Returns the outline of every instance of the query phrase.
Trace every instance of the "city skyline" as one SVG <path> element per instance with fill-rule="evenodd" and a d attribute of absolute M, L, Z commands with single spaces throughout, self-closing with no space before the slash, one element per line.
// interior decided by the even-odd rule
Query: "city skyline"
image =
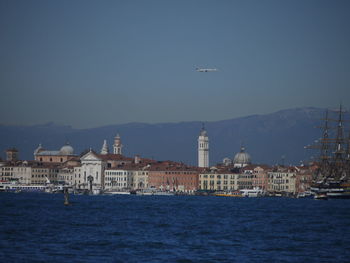
<path fill-rule="evenodd" d="M 52 122 L 80 128 L 135 122 L 155 123 L 189 121 L 217 121 L 255 114 L 265 114 L 283 109 L 311 106 L 325 108 L 336 107 L 341 101 L 347 109 L 346 98 L 350 97 L 348 70 L 350 66 L 349 2 L 343 1 L 266 1 L 262 2 L 256 1 L 201 1 L 201 5 L 194 1 L 104 1 L 99 3 L 92 1 L 29 2 L 23 1 L 0 1 L 0 27 L 3 37 L 0 53 L 0 83 L 2 94 L 0 101 L 1 124 L 31 125 Z M 196 68 L 217 68 L 218 72 L 196 72 Z"/>

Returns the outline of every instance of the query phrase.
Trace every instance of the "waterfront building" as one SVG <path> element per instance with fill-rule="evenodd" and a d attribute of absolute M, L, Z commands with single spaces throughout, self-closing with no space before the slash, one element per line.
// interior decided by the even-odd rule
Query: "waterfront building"
<path fill-rule="evenodd" d="M 249 172 L 243 171 L 243 172 L 239 174 L 238 181 L 238 187 L 240 190 L 243 189 L 253 189 L 253 183 L 254 175 Z"/>
<path fill-rule="evenodd" d="M 98 154 L 91 150 L 85 154 L 80 158 L 81 164 L 80 170 L 78 174 L 75 173 L 75 182 L 80 181 L 78 188 L 85 189 L 89 189 L 89 185 L 88 176 L 92 176 L 93 181 L 92 183 L 94 189 L 103 189 L 105 186 L 105 169 L 122 169 L 123 166 L 132 163 L 134 159 L 126 157 L 120 154 L 108 154 L 106 153 L 102 154 Z M 76 176 L 80 174 L 81 178 L 78 179 Z"/>
<path fill-rule="evenodd" d="M 234 191 L 239 189 L 238 184 L 239 174 L 234 172 L 232 169 L 225 167 L 211 167 L 210 169 L 206 169 L 200 172 L 199 175 L 199 190 L 222 191 Z"/>
<path fill-rule="evenodd" d="M 75 172 L 74 166 L 73 166 L 66 165 L 59 168 L 58 179 L 59 183 L 62 184 L 70 186 L 73 186 L 75 182 L 75 175 L 74 170 Z"/>
<path fill-rule="evenodd" d="M 4 164 L 1 168 L 1 181 L 10 181 L 14 179 L 14 174 L 13 170 L 14 170 L 13 166 L 11 165 Z"/>
<path fill-rule="evenodd" d="M 105 190 L 120 190 L 131 189 L 133 176 L 133 170 L 130 166 L 130 168 L 124 167 L 125 168 L 118 169 L 108 168 L 104 171 L 105 183 Z"/>
<path fill-rule="evenodd" d="M 24 161 L 18 161 L 14 162 L 7 162 L 2 164 L 0 168 L 0 180 L 3 181 L 16 181 L 21 184 L 31 184 L 32 170 L 31 166 L 30 166 L 32 162 Z"/>
<path fill-rule="evenodd" d="M 31 184 L 39 185 L 54 184 L 58 184 L 59 182 L 58 174 L 59 172 L 59 164 L 49 164 L 37 163 L 33 163 L 32 168 L 32 173 Z"/>
<path fill-rule="evenodd" d="M 106 162 L 101 156 L 107 156 L 105 155 L 101 155 L 97 154 L 90 149 L 90 151 L 89 152 L 85 154 L 80 158 L 81 164 L 82 183 L 80 183 L 78 188 L 83 189 L 89 189 L 89 178 L 91 175 L 93 189 L 102 189 L 104 185 L 104 180 L 103 176 L 105 168 L 107 167 L 107 163 Z"/>
<path fill-rule="evenodd" d="M 209 167 L 209 139 L 206 131 L 203 126 L 200 132 L 200 134 L 198 138 L 198 167 L 202 167 L 205 168 Z"/>
<path fill-rule="evenodd" d="M 149 187 L 153 187 L 160 190 L 164 191 L 165 190 L 181 192 L 192 193 L 198 189 L 198 172 L 197 168 L 187 166 L 181 163 L 166 161 L 152 164 L 148 169 L 148 183 Z"/>
<path fill-rule="evenodd" d="M 84 182 L 82 174 L 81 164 L 79 165 L 74 167 L 74 172 L 73 185 L 76 187 L 74 188 L 80 189 Z"/>
<path fill-rule="evenodd" d="M 272 193 L 296 194 L 296 169 L 293 167 L 289 167 L 285 168 L 283 167 L 279 167 L 272 171 L 268 172 L 268 191 Z"/>
<path fill-rule="evenodd" d="M 242 169 L 243 173 L 246 174 L 250 174 L 252 175 L 251 180 L 251 186 L 254 188 L 259 188 L 265 191 L 267 191 L 268 185 L 268 179 L 267 172 L 271 170 L 272 169 L 268 166 L 264 165 L 248 165 L 243 168 Z"/>
<path fill-rule="evenodd" d="M 105 189 L 114 190 L 120 190 L 124 189 L 137 190 L 148 189 L 148 177 L 149 173 L 148 169 L 157 162 L 150 159 L 142 158 L 138 155 L 136 155 L 131 163 L 131 158 L 123 157 L 128 162 L 119 164 L 118 166 L 114 166 L 114 168 L 106 168 L 104 176 L 105 176 Z"/>
<path fill-rule="evenodd" d="M 296 176 L 296 192 L 299 193 L 303 193 L 309 191 L 312 183 L 314 173 L 316 172 L 309 167 L 302 166 L 296 167 L 295 167 L 296 171 L 297 171 Z"/>
<path fill-rule="evenodd" d="M 31 164 L 26 161 L 24 161 L 20 163 L 13 167 L 13 171 L 14 179 L 18 181 L 18 183 L 23 184 L 27 184 L 27 185 L 31 184 L 32 172 L 32 167 L 29 165 Z"/>
<path fill-rule="evenodd" d="M 147 169 L 150 167 L 148 166 L 144 166 L 146 167 L 142 167 L 139 169 L 134 171 L 134 173 L 132 183 L 132 188 L 136 190 L 138 190 L 147 189 L 149 186 L 148 182 L 149 172 Z"/>
<path fill-rule="evenodd" d="M 62 163 L 67 161 L 68 160 L 73 159 L 77 157 L 78 156 L 74 154 L 74 150 L 72 146 L 67 143 L 65 145 L 60 148 L 60 150 L 45 150 L 40 143 L 38 147 L 34 152 L 34 159 L 39 162 L 46 163 Z"/>

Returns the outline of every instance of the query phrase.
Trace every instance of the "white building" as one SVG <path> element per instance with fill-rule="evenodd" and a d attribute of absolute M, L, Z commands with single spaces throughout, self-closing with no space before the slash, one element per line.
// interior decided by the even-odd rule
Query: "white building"
<path fill-rule="evenodd" d="M 209 167 L 209 138 L 208 138 L 206 130 L 203 127 L 198 138 L 198 167 L 202 167 L 205 168 Z"/>
<path fill-rule="evenodd" d="M 70 186 L 74 185 L 74 177 L 75 179 L 74 172 L 74 167 L 70 167 L 66 166 L 68 167 L 63 167 L 59 169 L 58 176 L 58 181 L 61 183 L 65 182 L 64 183 L 65 185 L 69 185 Z"/>
<path fill-rule="evenodd" d="M 0 168 L 0 180 L 6 181 L 10 181 L 14 180 L 21 184 L 31 184 L 32 174 L 32 168 L 28 163 L 27 161 L 19 161 L 15 163 L 4 163 Z"/>
<path fill-rule="evenodd" d="M 24 184 L 28 185 L 31 184 L 32 172 L 32 167 L 28 166 L 28 164 L 25 160 L 22 164 L 23 165 L 13 167 L 14 180 L 15 179 L 16 181 L 17 179 L 20 184 Z"/>
<path fill-rule="evenodd" d="M 92 177 L 92 181 L 93 189 L 102 189 L 104 185 L 104 171 L 106 167 L 106 163 L 103 159 L 99 157 L 99 155 L 90 150 L 90 151 L 80 158 L 81 162 L 81 167 L 82 183 L 80 184 L 80 188 L 85 189 L 89 189 L 90 185 L 89 187 L 90 181 L 89 183 L 88 177 L 90 176 Z"/>
<path fill-rule="evenodd" d="M 132 184 L 133 171 L 132 170 L 122 169 L 110 169 L 110 168 L 104 171 L 105 181 L 105 189 L 108 190 L 115 190 L 130 189 Z"/>
<path fill-rule="evenodd" d="M 81 189 L 79 188 L 84 188 L 84 179 L 82 175 L 81 166 L 78 166 L 74 167 L 74 179 L 73 184 L 74 184 L 76 188 Z"/>

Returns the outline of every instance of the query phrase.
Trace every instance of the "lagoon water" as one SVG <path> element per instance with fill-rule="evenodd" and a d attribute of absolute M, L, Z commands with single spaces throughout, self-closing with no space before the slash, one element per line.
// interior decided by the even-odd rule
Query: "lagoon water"
<path fill-rule="evenodd" d="M 262 198 L 241 198 L 185 196 L 70 196 L 72 206 L 63 206 L 63 194 L 7 193 L 0 193 L 0 262 L 350 262 L 350 200 L 317 201 L 310 199 Z"/>

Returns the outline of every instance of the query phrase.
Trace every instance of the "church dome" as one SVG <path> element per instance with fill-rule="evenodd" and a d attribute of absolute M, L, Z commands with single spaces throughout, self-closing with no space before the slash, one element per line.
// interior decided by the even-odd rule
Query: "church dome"
<path fill-rule="evenodd" d="M 60 154 L 65 155 L 72 155 L 74 154 L 74 150 L 72 146 L 71 146 L 67 143 L 66 145 L 62 146 L 60 150 Z"/>
<path fill-rule="evenodd" d="M 235 155 L 233 163 L 236 165 L 240 165 L 243 166 L 251 163 L 251 158 L 249 154 L 245 152 L 245 149 L 242 145 L 241 150 L 241 151 Z"/>
<path fill-rule="evenodd" d="M 37 149 L 35 149 L 34 154 L 35 155 L 39 153 L 44 150 L 44 149 L 40 143 Z"/>

